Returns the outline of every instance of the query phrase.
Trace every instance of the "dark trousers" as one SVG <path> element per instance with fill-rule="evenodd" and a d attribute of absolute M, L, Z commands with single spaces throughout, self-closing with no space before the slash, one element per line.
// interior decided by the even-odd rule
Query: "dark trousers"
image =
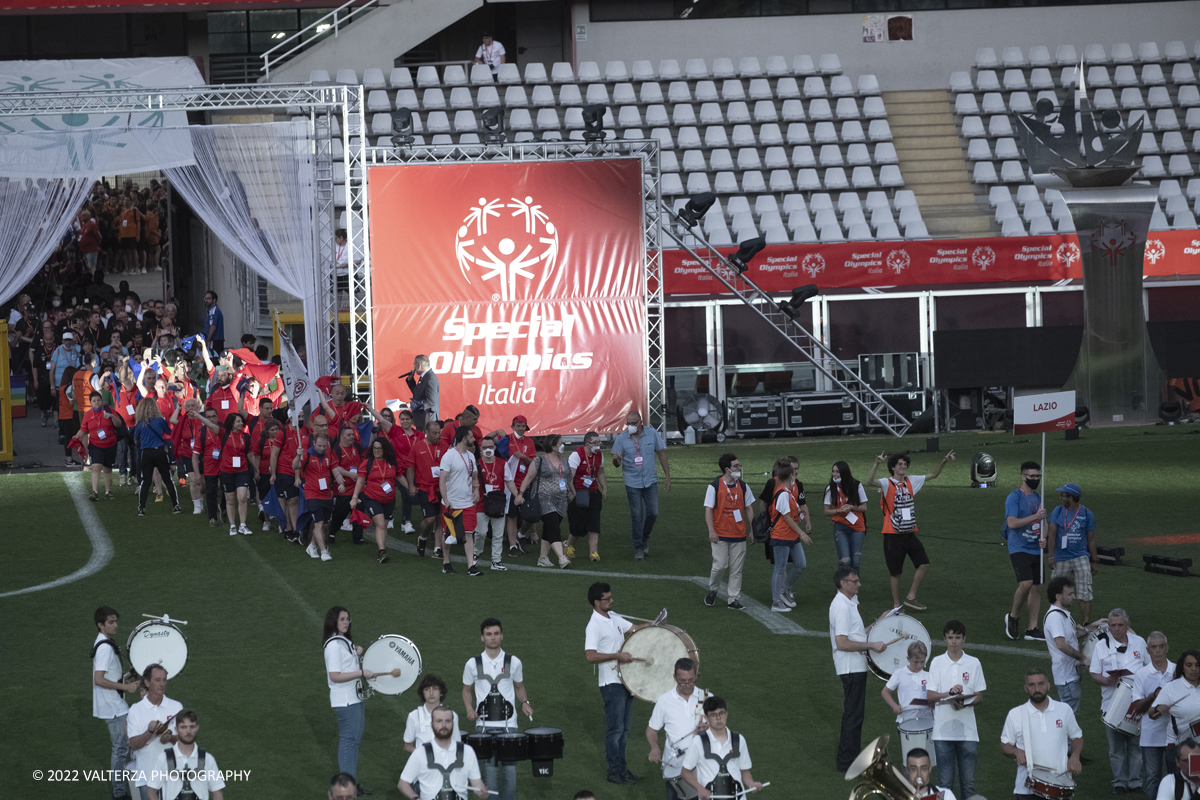
<path fill-rule="evenodd" d="M 862 749 L 861 736 L 865 713 L 865 702 L 867 679 L 867 672 L 858 672 L 840 676 L 844 693 L 844 704 L 836 764 L 839 771 L 847 770 Z"/>
<path fill-rule="evenodd" d="M 206 507 L 210 520 L 218 520 L 220 510 L 224 501 L 224 497 L 220 490 L 219 476 L 206 476 L 204 478 Z"/>
<path fill-rule="evenodd" d="M 399 522 L 402 524 L 407 522 L 412 523 L 412 511 L 415 504 L 413 497 L 405 488 L 399 487 L 398 492 L 401 502 L 401 516 Z"/>
<path fill-rule="evenodd" d="M 633 696 L 621 682 L 600 687 L 604 704 L 606 723 L 605 746 L 608 773 L 608 777 L 623 777 L 628 771 L 625 753 L 627 740 L 632 724 Z"/>
<path fill-rule="evenodd" d="M 351 496 L 334 496 L 334 507 L 331 518 L 325 530 L 325 534 L 327 538 L 331 535 L 335 536 L 340 530 L 343 523 L 350 515 L 352 510 L 350 504 Z M 352 537 L 355 542 L 361 541 L 363 535 L 361 526 L 352 526 Z"/>
<path fill-rule="evenodd" d="M 170 473 L 170 463 L 164 447 L 140 450 L 140 467 L 141 483 L 139 501 L 139 508 L 145 508 L 153 480 L 153 472 L 157 470 L 174 507 L 178 505 L 178 498 L 176 489 Z"/>

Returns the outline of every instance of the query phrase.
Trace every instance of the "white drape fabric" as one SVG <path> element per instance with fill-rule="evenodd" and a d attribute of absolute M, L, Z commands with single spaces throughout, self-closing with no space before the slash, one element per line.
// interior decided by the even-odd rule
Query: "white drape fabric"
<path fill-rule="evenodd" d="M 314 251 L 314 176 L 312 140 L 303 121 L 238 125 L 194 126 L 187 129 L 195 162 L 185 166 L 166 166 L 164 170 L 174 189 L 226 246 L 259 275 L 302 301 L 305 318 L 305 337 L 310 369 L 318 372 L 325 366 L 312 363 L 311 357 L 327 351 L 328 326 L 320 319 Z M 139 131 L 136 137 L 152 156 L 165 147 L 163 163 L 177 150 L 173 138 L 154 131 Z"/>
<path fill-rule="evenodd" d="M 102 174 L 104 163 L 103 133 L 98 130 L 60 133 L 0 135 L 0 304 L 8 301 L 38 273 L 68 230 L 95 180 Z"/>

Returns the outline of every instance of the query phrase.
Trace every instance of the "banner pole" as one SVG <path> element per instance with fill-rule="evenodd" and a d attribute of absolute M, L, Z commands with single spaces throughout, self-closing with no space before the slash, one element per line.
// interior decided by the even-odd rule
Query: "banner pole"
<path fill-rule="evenodd" d="M 1043 431 L 1041 435 L 1042 439 L 1041 446 L 1041 467 L 1042 479 L 1040 485 L 1040 507 L 1044 512 L 1044 496 L 1047 477 L 1046 464 L 1046 433 Z M 1045 545 L 1040 544 L 1040 564 L 1039 569 L 1041 582 L 1044 582 Z M 1046 530 L 1046 519 L 1043 519 L 1039 527 L 1040 537 L 1044 537 Z"/>

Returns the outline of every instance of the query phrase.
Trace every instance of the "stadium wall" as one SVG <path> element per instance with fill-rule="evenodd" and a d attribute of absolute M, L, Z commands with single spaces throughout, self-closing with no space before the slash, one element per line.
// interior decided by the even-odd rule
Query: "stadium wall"
<path fill-rule="evenodd" d="M 1087 43 L 1130 42 L 1136 51 L 1138 42 L 1183 40 L 1190 51 L 1200 35 L 1200 0 L 1182 2 L 913 12 L 913 42 L 863 43 L 861 14 L 661 21 L 590 22 L 588 2 L 573 2 L 572 21 L 576 28 L 575 61 L 607 61 L 676 58 L 682 66 L 688 57 L 729 57 L 756 56 L 810 54 L 837 53 L 847 74 L 876 73 L 883 90 L 947 89 L 950 73 L 973 65 L 977 48 L 1017 46 L 1043 45 L 1074 44 L 1080 53 Z M 580 41 L 579 25 L 586 25 L 586 40 Z"/>

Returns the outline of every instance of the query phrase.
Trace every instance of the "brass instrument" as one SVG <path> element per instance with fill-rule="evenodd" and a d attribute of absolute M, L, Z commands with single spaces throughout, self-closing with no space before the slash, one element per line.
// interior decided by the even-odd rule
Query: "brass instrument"
<path fill-rule="evenodd" d="M 845 779 L 858 781 L 849 796 L 849 800 L 919 800 L 920 795 L 901 772 L 891 764 L 887 754 L 887 748 L 890 737 L 886 734 L 875 739 L 860 753 L 846 773 Z"/>

